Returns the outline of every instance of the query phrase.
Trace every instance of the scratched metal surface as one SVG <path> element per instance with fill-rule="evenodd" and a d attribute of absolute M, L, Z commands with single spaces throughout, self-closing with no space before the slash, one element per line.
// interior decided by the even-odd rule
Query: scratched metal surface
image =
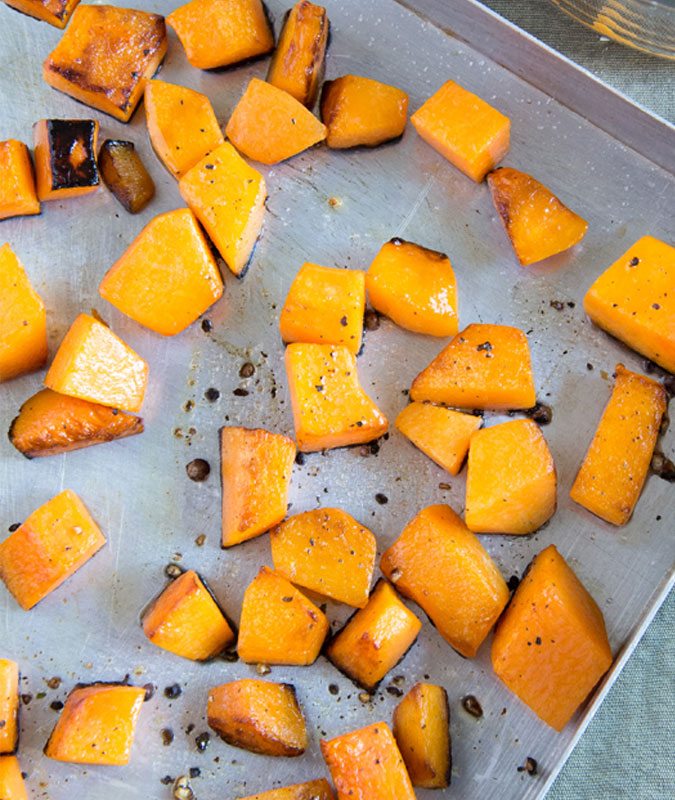
<path fill-rule="evenodd" d="M 365 269 L 383 242 L 396 234 L 449 253 L 459 281 L 461 325 L 480 320 L 513 324 L 529 331 L 539 397 L 554 407 L 554 422 L 545 430 L 559 473 L 559 510 L 548 526 L 532 538 L 481 537 L 506 576 L 521 574 L 532 556 L 551 542 L 558 545 L 602 607 L 615 653 L 626 652 L 663 594 L 675 555 L 673 491 L 665 483 L 650 477 L 631 523 L 618 531 L 570 502 L 568 489 L 608 397 L 616 361 L 641 370 L 642 360 L 590 325 L 580 308 L 584 290 L 598 273 L 645 232 L 673 241 L 675 178 L 531 86 L 390 0 L 328 3 L 333 31 L 327 77 L 359 72 L 397 84 L 409 91 L 413 110 L 449 76 L 481 94 L 514 119 L 510 164 L 538 174 L 591 223 L 584 245 L 543 265 L 523 270 L 516 264 L 485 189 L 462 177 L 408 128 L 401 141 L 375 150 L 340 153 L 318 148 L 268 170 L 269 199 L 264 231 L 244 281 L 226 275 L 226 296 L 209 314 L 214 330 L 206 335 L 198 324 L 172 340 L 146 332 L 99 299 L 96 288 L 104 272 L 151 217 L 182 204 L 175 184 L 153 156 L 140 111 L 128 127 L 100 115 L 103 135 L 133 139 L 158 185 L 157 199 L 138 217 L 128 216 L 104 188 L 85 199 L 46 204 L 40 217 L 0 222 L 0 240 L 11 242 L 47 304 L 51 353 L 77 312 L 95 307 L 151 364 L 143 436 L 66 455 L 28 462 L 4 442 L 0 447 L 0 510 L 4 530 L 66 486 L 80 493 L 108 538 L 108 546 L 72 579 L 27 614 L 0 588 L 1 654 L 20 661 L 24 691 L 34 698 L 22 711 L 20 756 L 33 798 L 167 798 L 171 792 L 159 779 L 201 768 L 192 785 L 199 800 L 235 797 L 324 774 L 318 741 L 377 720 L 389 720 L 397 698 L 382 690 L 368 706 L 358 701 L 358 691 L 322 658 L 313 668 L 273 668 L 270 678 L 294 682 L 307 717 L 311 746 L 301 760 L 264 759 L 214 741 L 200 754 L 193 740 L 203 730 L 207 689 L 221 682 L 255 674 L 254 667 L 217 661 L 204 666 L 181 660 L 148 644 L 138 626 L 139 611 L 164 583 L 163 568 L 175 556 L 205 574 L 229 615 L 238 618 L 243 588 L 270 555 L 266 536 L 226 552 L 220 551 L 217 429 L 227 422 L 293 433 L 277 325 L 280 304 L 302 261 Z M 446 687 L 450 696 L 455 767 L 450 790 L 417 795 L 480 800 L 541 797 L 593 707 L 557 735 L 537 720 L 490 672 L 488 645 L 473 662 L 461 659 L 428 624 L 395 674 L 405 676 L 405 688 L 424 675 Z M 313 455 L 293 472 L 292 511 L 337 504 L 373 528 L 382 551 L 422 506 L 442 501 L 463 509 L 464 475 L 451 479 L 394 432 L 376 457 L 363 458 L 355 449 Z M 126 768 L 90 768 L 47 761 L 40 753 L 57 715 L 50 707 L 78 681 L 122 679 L 128 672 L 136 683 L 154 682 L 159 690 L 143 709 L 131 764 Z M 61 33 L 1 6 L 0 11 L 0 135 L 30 141 L 32 123 L 40 117 L 88 116 L 91 111 L 45 86 L 39 66 Z M 407 401 L 402 392 L 444 342 L 407 333 L 386 322 L 368 336 L 358 364 L 362 382 L 392 420 Z M 250 76 L 265 74 L 266 61 L 212 74 L 190 69 L 173 34 L 162 77 L 207 92 L 223 122 Z M 0 427 L 6 430 L 21 402 L 40 387 L 41 373 L 5 383 L 0 391 Z M 184 464 L 194 457 L 206 457 L 214 469 L 204 485 L 188 481 Z M 461 710 L 460 698 L 469 692 L 479 697 L 486 715 L 478 722 Z M 540 775 L 534 779 L 515 770 L 530 755 L 539 761 Z M 168 701 L 161 690 L 176 681 L 184 688 L 180 699 Z M 256 364 L 255 377 L 241 381 L 237 372 L 246 359 Z M 166 13 L 173 4 L 138 0 L 137 7 Z M 175 743 L 163 747 L 160 728 L 173 728 Z M 222 391 L 216 404 L 203 398 L 210 386 Z M 349 611 L 330 606 L 331 620 L 342 621 Z M 61 676 L 61 689 L 49 690 L 44 679 Z M 278 25 L 285 3 L 270 3 Z M 465 21 L 472 3 L 455 2 Z M 250 390 L 247 398 L 232 395 L 239 385 Z M 389 504 L 377 505 L 376 492 L 386 493 Z M 562 312 L 550 307 L 551 299 L 565 303 Z M 339 695 L 328 694 L 328 683 L 339 685 Z M 194 539 L 204 532 L 207 542 L 199 548 Z M 663 445 L 672 452 L 671 432 Z"/>

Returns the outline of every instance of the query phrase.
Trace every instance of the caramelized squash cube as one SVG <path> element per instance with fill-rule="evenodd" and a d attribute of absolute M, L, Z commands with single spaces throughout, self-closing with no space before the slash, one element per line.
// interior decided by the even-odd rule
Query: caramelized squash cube
<path fill-rule="evenodd" d="M 98 165 L 103 180 L 113 195 L 129 213 L 136 214 L 143 210 L 155 195 L 155 185 L 139 156 L 133 143 L 128 141 L 106 139 L 103 144 L 99 153 Z"/>
<path fill-rule="evenodd" d="M 40 203 L 37 196 L 33 168 L 28 148 L 24 143 L 16 140 L 0 141 L 0 220 L 16 216 L 35 215 L 40 213 Z"/>
<path fill-rule="evenodd" d="M 7 5 L 27 15 L 48 23 L 58 28 L 65 28 L 72 14 L 80 0 L 3 0 Z"/>
<path fill-rule="evenodd" d="M 98 188 L 100 181 L 96 156 L 99 125 L 96 120 L 78 120 L 42 119 L 34 125 L 35 158 L 37 193 L 40 200 L 45 201 L 84 195 L 93 192 Z"/>
<path fill-rule="evenodd" d="M 335 796 L 328 782 L 324 779 L 318 779 L 304 783 L 271 790 L 255 794 L 240 800 L 335 800 Z"/>
<path fill-rule="evenodd" d="M 5 800 L 30 800 L 25 785 L 22 771 L 18 760 L 15 755 L 0 756 L 0 796 Z"/>
<path fill-rule="evenodd" d="M 19 736 L 18 720 L 19 712 L 19 671 L 17 663 L 8 659 L 0 659 L 0 753 L 4 756 L 15 753 L 17 749 Z M 0 797 L 5 797 L 0 791 Z"/>

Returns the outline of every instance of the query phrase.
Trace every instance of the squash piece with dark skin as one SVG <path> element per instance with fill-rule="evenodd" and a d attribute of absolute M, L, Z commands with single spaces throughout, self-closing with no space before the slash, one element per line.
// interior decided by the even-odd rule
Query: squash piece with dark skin
<path fill-rule="evenodd" d="M 335 796 L 328 782 L 324 778 L 303 783 L 270 790 L 255 794 L 241 799 L 244 800 L 335 800 Z"/>
<path fill-rule="evenodd" d="M 155 185 L 132 142 L 108 139 L 104 141 L 100 151 L 98 163 L 102 178 L 107 186 L 115 197 L 129 213 L 136 214 L 143 210 L 155 195 Z"/>
<path fill-rule="evenodd" d="M 66 27 L 71 16 L 80 1 L 81 0 L 4 0 L 5 4 L 20 12 L 39 20 L 44 21 L 55 27 L 62 29 Z"/>
<path fill-rule="evenodd" d="M 35 157 L 37 192 L 39 199 L 43 201 L 79 196 L 95 191 L 100 183 L 96 156 L 99 125 L 96 120 L 78 120 L 42 119 L 34 125 Z"/>

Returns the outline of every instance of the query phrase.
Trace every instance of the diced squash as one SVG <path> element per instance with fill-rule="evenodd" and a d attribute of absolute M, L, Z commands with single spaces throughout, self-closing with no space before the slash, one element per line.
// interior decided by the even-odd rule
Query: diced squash
<path fill-rule="evenodd" d="M 294 583 L 320 595 L 362 609 L 368 601 L 375 561 L 377 545 L 375 536 L 346 512 L 336 508 L 323 508 L 309 511 L 291 517 L 272 530 L 270 538 L 275 569 Z"/>
<path fill-rule="evenodd" d="M 103 278 L 99 288 L 100 295 L 123 313 L 153 331 L 168 336 L 181 333 L 222 296 L 224 288 L 220 273 L 205 237 L 192 212 L 185 207 L 156 216 L 148 223 Z"/>
<path fill-rule="evenodd" d="M 422 626 L 420 620 L 405 606 L 389 583 L 381 579 L 374 589 L 366 606 L 356 612 L 329 643 L 326 649 L 326 657 L 354 682 L 368 691 L 373 692 L 385 675 L 399 663 L 416 640 Z"/>
<path fill-rule="evenodd" d="M 291 685 L 248 679 L 243 679 L 215 687 L 209 691 L 207 713 L 208 725 L 230 745 L 264 755 L 282 757 L 296 757 L 303 754 L 307 746 L 307 735 L 305 721 L 296 696 L 295 688 Z"/>
<path fill-rule="evenodd" d="M 215 657 L 234 643 L 235 635 L 223 612 L 206 585 L 195 571 L 189 569 L 169 584 L 143 613 L 142 626 L 146 637 L 156 646 L 187 659 L 202 661 Z"/>
<path fill-rule="evenodd" d="M 7 5 L 23 13 L 39 20 L 44 21 L 58 28 L 65 28 L 72 13 L 81 0 L 3 0 Z"/>
<path fill-rule="evenodd" d="M 47 757 L 58 761 L 82 764 L 121 766 L 129 762 L 137 722 L 146 693 L 144 688 L 118 683 L 96 683 L 89 685 L 77 685 L 68 696 L 60 716 L 43 751 Z"/>
<path fill-rule="evenodd" d="M 358 270 L 331 268 L 309 263 L 304 263 L 292 283 L 280 315 L 280 331 L 283 342 L 307 342 L 343 345 L 356 354 L 361 348 L 365 302 L 365 274 Z"/>
<path fill-rule="evenodd" d="M 449 80 L 412 115 L 411 121 L 420 136 L 456 167 L 476 182 L 481 182 L 487 173 L 494 169 L 510 150 L 510 119 L 479 97 L 454 82 Z"/>
<path fill-rule="evenodd" d="M 449 732 L 450 716 L 447 692 L 443 687 L 427 683 L 416 683 L 396 707 L 393 717 L 393 732 L 413 785 L 421 788 L 432 789 L 445 788 L 450 785 L 452 764 L 450 730 Z"/>
<path fill-rule="evenodd" d="M 240 800 L 335 800 L 335 796 L 328 782 L 324 779 L 318 779 L 308 782 L 271 790 L 255 794 Z"/>
<path fill-rule="evenodd" d="M 265 164 L 274 164 L 289 158 L 324 140 L 326 136 L 326 128 L 318 119 L 291 95 L 269 83 L 253 78 L 234 109 L 226 127 L 226 135 L 235 147 L 247 157 Z"/>
<path fill-rule="evenodd" d="M 267 76 L 268 82 L 288 93 L 305 106 L 311 108 L 314 104 L 324 75 L 326 51 L 328 45 L 330 24 L 325 7 L 312 4 L 309 0 L 300 0 L 287 12 L 277 46 L 271 62 Z"/>
<path fill-rule="evenodd" d="M 612 664 L 612 655 L 601 610 L 555 547 L 551 545 L 536 556 L 524 576 L 497 627 L 492 646 L 492 665 L 498 677 L 547 724 L 559 731 L 563 729 L 574 713 Z"/>
<path fill-rule="evenodd" d="M 553 458 L 539 426 L 529 418 L 497 424 L 474 433 L 470 442 L 466 488 L 465 521 L 470 530 L 480 533 L 528 534 L 539 529 L 555 513 L 557 480 Z"/>
<path fill-rule="evenodd" d="M 103 144 L 99 153 L 98 165 L 103 180 L 113 195 L 129 213 L 136 214 L 143 210 L 155 195 L 155 185 L 139 156 L 133 143 L 129 141 L 106 139 Z"/>
<path fill-rule="evenodd" d="M 17 663 L 8 659 L 0 659 L 0 754 L 5 755 L 14 753 L 17 749 L 19 734 L 18 725 L 19 703 L 19 672 Z M 0 799 L 4 797 L 0 791 Z"/>
<path fill-rule="evenodd" d="M 374 403 L 364 392 L 359 381 L 354 354 L 344 346 L 296 343 L 286 347 L 286 366 L 295 426 L 299 451 L 308 452 L 364 443 L 374 440 L 386 433 L 388 426 L 387 420 Z"/>
<path fill-rule="evenodd" d="M 70 490 L 65 490 L 31 513 L 24 523 L 0 544 L 0 577 L 21 607 L 28 610 L 58 587 L 84 564 L 104 545 L 106 540 L 79 497 Z"/>
<path fill-rule="evenodd" d="M 639 374 L 630 371 L 618 363 L 614 388 L 570 493 L 572 499 L 596 515 L 615 525 L 625 525 L 631 517 L 646 480 L 663 417 L 667 409 L 667 394 L 662 384 Z"/>
<path fill-rule="evenodd" d="M 288 437 L 261 429 L 249 429 L 241 427 L 223 427 L 220 432 L 221 448 L 222 516 L 222 547 L 230 547 L 262 534 L 280 522 L 285 517 L 293 463 L 296 455 L 295 443 Z"/>
<path fill-rule="evenodd" d="M 231 271 L 238 276 L 242 275 L 247 266 L 261 229 L 267 192 L 264 177 L 243 160 L 229 142 L 225 142 L 190 169 L 179 181 L 180 194 L 201 223 Z"/>
<path fill-rule="evenodd" d="M 490 324 L 471 324 L 457 335 L 414 380 L 410 390 L 410 398 L 415 401 L 428 401 L 468 409 L 526 409 L 535 406 L 536 399 L 529 347 L 526 335 L 520 330 L 509 326 Z"/>
<path fill-rule="evenodd" d="M 262 0 L 193 0 L 169 13 L 166 23 L 174 29 L 185 51 L 189 63 L 196 68 L 207 69 L 227 66 L 268 53 L 274 48 L 274 34 Z"/>
<path fill-rule="evenodd" d="M 407 121 L 408 95 L 403 91 L 393 86 L 368 78 L 355 75 L 346 75 L 323 84 L 321 100 L 321 118 L 327 128 L 327 143 L 330 148 L 340 149 L 361 146 L 375 146 L 396 138 L 403 134 Z"/>
<path fill-rule="evenodd" d="M 401 535 L 382 556 L 381 567 L 383 573 L 403 595 L 413 600 L 423 609 L 444 639 L 463 656 L 473 658 L 509 600 L 509 590 L 497 567 L 479 540 L 464 524 L 460 517 L 447 505 L 434 505 L 421 510 L 404 529 Z"/>
<path fill-rule="evenodd" d="M 57 46 L 43 63 L 43 78 L 47 83 L 77 100 L 125 122 L 129 120 L 140 100 L 147 82 L 157 70 L 167 50 L 167 39 L 164 19 L 161 15 L 107 5 L 82 4 L 75 9 L 69 26 Z"/>
<path fill-rule="evenodd" d="M 317 658 L 329 629 L 329 623 L 324 613 L 284 577 L 266 567 L 262 567 L 259 573 L 245 591 L 241 615 L 237 649 L 240 659 L 246 663 L 295 665 L 299 666 L 312 664 Z"/>
<path fill-rule="evenodd" d="M 40 204 L 37 196 L 34 175 L 29 151 L 25 143 L 15 140 L 0 141 L 0 220 L 16 216 L 35 215 L 40 213 Z"/>
<path fill-rule="evenodd" d="M 675 373 L 675 265 L 675 247 L 651 236 L 644 236 L 597 278 L 586 294 L 584 300 L 584 309 L 594 323 L 632 348 L 669 371 Z"/>
<path fill-rule="evenodd" d="M 148 371 L 148 364 L 104 324 L 88 314 L 79 314 L 64 338 L 45 377 L 45 385 L 57 392 L 111 407 L 133 412 L 140 410 L 146 390 Z"/>
<path fill-rule="evenodd" d="M 20 765 L 16 756 L 9 755 L 0 757 L 0 797 L 4 800 L 29 800 L 29 799 Z"/>
<path fill-rule="evenodd" d="M 40 296 L 35 292 L 21 263 L 8 244 L 4 244 L 0 249 L 0 346 L 0 383 L 18 376 L 38 369 L 44 365 L 48 354 L 46 327 L 46 311 Z"/>
<path fill-rule="evenodd" d="M 77 120 L 43 119 L 34 124 L 34 147 L 37 193 L 40 200 L 45 201 L 84 195 L 93 192 L 98 188 L 100 181 L 96 156 L 99 125 L 96 120 Z"/>

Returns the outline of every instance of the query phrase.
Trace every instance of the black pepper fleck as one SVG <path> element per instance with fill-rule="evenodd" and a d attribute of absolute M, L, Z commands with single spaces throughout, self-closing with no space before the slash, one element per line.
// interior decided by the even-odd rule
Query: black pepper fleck
<path fill-rule="evenodd" d="M 172 699 L 176 699 L 182 694 L 182 690 L 179 684 L 176 683 L 168 686 L 164 689 L 164 694 L 166 698 Z"/>
<path fill-rule="evenodd" d="M 191 481 L 202 482 L 206 480 L 210 473 L 210 466 L 209 462 L 201 458 L 197 458 L 189 462 L 186 466 L 186 472 Z"/>
<path fill-rule="evenodd" d="M 388 498 L 385 494 L 381 493 L 376 493 L 375 495 L 375 499 L 377 503 L 381 505 L 385 505 L 389 502 Z"/>
<path fill-rule="evenodd" d="M 481 704 L 474 695 L 466 695 L 461 701 L 463 709 L 472 716 L 476 718 L 481 718 L 483 715 L 483 710 Z"/>

